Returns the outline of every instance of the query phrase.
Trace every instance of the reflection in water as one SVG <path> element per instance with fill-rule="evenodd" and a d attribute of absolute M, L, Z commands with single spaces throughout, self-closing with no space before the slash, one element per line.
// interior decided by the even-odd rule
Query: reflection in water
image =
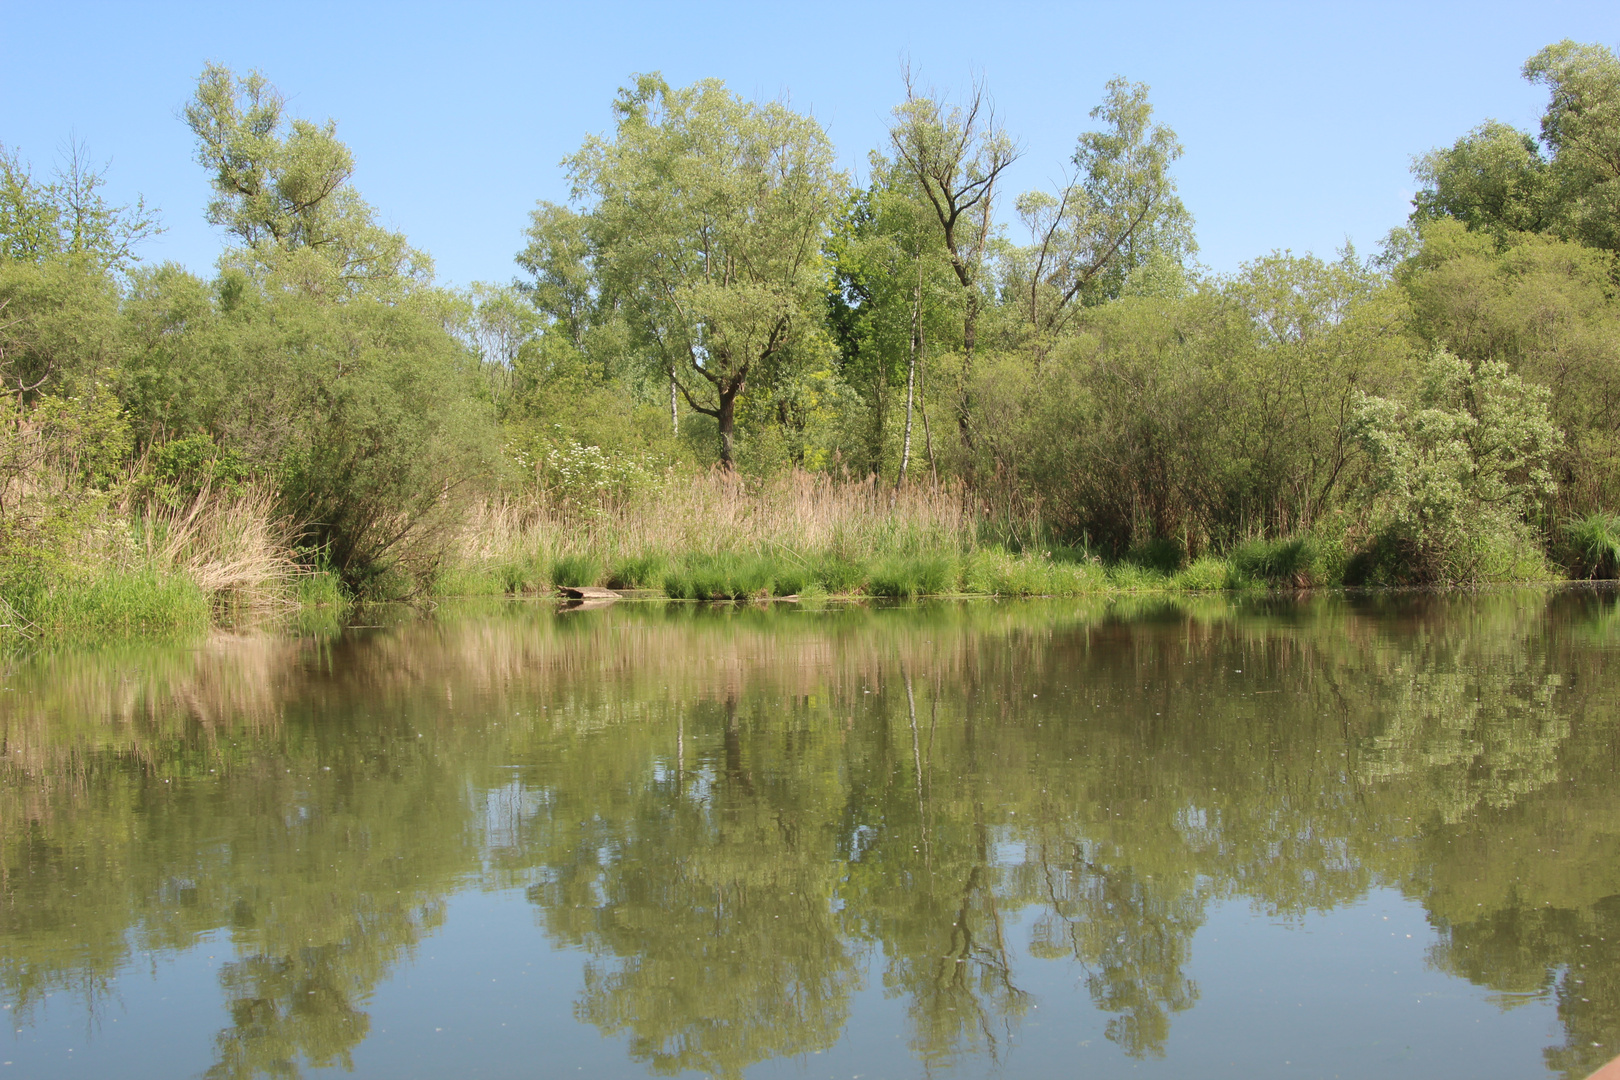
<path fill-rule="evenodd" d="M 1031 604 L 785 611 L 621 607 L 558 618 L 532 605 L 471 610 L 327 640 L 219 637 L 200 647 L 41 658 L 17 667 L 0 702 L 0 996 L 25 1026 L 45 993 L 67 988 L 97 1009 L 133 953 L 183 948 L 207 932 L 227 934 L 234 957 L 218 976 L 231 1024 L 216 1037 L 213 1077 L 295 1075 L 301 1065 L 344 1065 L 369 1031 L 366 1001 L 442 920 L 446 897 L 468 886 L 523 889 L 547 937 L 590 953 L 575 1012 L 656 1072 L 737 1075 L 752 1063 L 831 1048 L 852 1024 L 850 1000 L 869 977 L 905 1005 L 912 1054 L 927 1067 L 1001 1054 L 1033 1004 L 1014 956 L 1074 963 L 1115 1044 L 1134 1057 L 1162 1055 L 1176 1014 L 1198 1006 L 1190 946 L 1212 902 L 1244 897 L 1269 917 L 1297 919 L 1393 886 L 1422 903 L 1438 933 L 1430 964 L 1497 993 L 1502 1006 L 1551 995 L 1565 1035 L 1545 1056 L 1553 1073 L 1580 1078 L 1620 1047 L 1620 804 L 1611 796 L 1620 752 L 1616 608 L 1609 594 L 1520 594 L 1087 607 Z"/>

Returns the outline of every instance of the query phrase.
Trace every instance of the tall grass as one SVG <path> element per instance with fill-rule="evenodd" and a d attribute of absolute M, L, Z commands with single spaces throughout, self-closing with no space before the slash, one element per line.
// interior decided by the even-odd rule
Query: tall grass
<path fill-rule="evenodd" d="M 230 494 L 204 490 L 182 506 L 139 504 L 120 508 L 106 506 L 45 562 L 14 552 L 0 554 L 7 592 L 0 599 L 0 637 L 43 639 L 121 637 L 201 630 L 224 613 L 234 618 L 263 608 L 280 612 L 303 606 L 345 603 L 334 576 L 300 569 L 291 546 L 295 530 L 278 514 L 271 492 L 251 488 Z"/>
<path fill-rule="evenodd" d="M 57 639 L 76 639 L 107 636 L 158 635 L 207 629 L 212 619 L 212 607 L 208 595 L 195 581 L 177 575 L 162 576 L 145 571 L 114 570 L 81 580 L 67 582 L 41 593 L 31 606 L 30 623 L 39 636 Z"/>
<path fill-rule="evenodd" d="M 135 564 L 148 573 L 188 580 L 213 601 L 240 604 L 286 603 L 307 590 L 296 583 L 301 574 L 292 549 L 296 529 L 277 512 L 273 493 L 264 488 L 250 488 L 237 496 L 204 490 L 180 509 L 139 507 L 130 518 L 137 545 Z"/>
<path fill-rule="evenodd" d="M 957 558 L 974 547 L 980 522 L 957 489 L 916 485 L 897 490 L 875 483 L 842 481 L 823 475 L 794 472 L 757 484 L 716 471 L 655 486 L 623 502 L 584 509 L 514 501 L 487 504 L 470 515 L 437 586 L 442 594 L 539 591 L 561 584 L 607 584 L 622 588 L 660 588 L 675 580 L 679 589 L 784 594 L 818 588 L 838 594 L 864 589 L 871 564 L 899 557 Z M 559 579 L 559 574 L 575 580 L 588 562 L 597 570 L 590 581 Z"/>
<path fill-rule="evenodd" d="M 1564 555 L 1570 571 L 1576 577 L 1587 579 L 1613 579 L 1620 575 L 1620 515 L 1599 511 L 1566 522 L 1563 527 Z"/>

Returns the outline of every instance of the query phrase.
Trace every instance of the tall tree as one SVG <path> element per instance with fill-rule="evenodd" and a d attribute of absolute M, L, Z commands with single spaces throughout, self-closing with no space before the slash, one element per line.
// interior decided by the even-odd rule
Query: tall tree
<path fill-rule="evenodd" d="M 1564 40 L 1533 55 L 1521 69 L 1526 80 L 1546 87 L 1550 94 L 1537 137 L 1496 121 L 1486 121 L 1452 145 L 1422 156 L 1413 167 L 1422 186 L 1414 199 L 1413 224 L 1419 227 L 1441 217 L 1455 218 L 1472 230 L 1490 232 L 1501 249 L 1517 243 L 1513 233 L 1539 232 L 1620 254 L 1620 60 L 1607 47 Z"/>
<path fill-rule="evenodd" d="M 1524 64 L 1525 79 L 1546 86 L 1551 97 L 1541 123 L 1542 140 L 1553 153 L 1552 173 L 1562 211 L 1560 223 L 1569 238 L 1614 252 L 1620 252 L 1620 60 L 1606 46 L 1575 43 L 1567 39 L 1538 52 Z"/>
<path fill-rule="evenodd" d="M 1178 196 L 1169 168 L 1183 153 L 1173 129 L 1153 122 L 1147 85 L 1116 78 L 1108 82 L 1106 98 L 1089 114 L 1105 126 L 1081 135 L 1072 160 L 1076 174 L 1056 196 L 1042 192 L 1023 195 L 1016 206 L 1034 240 L 1022 273 L 1028 323 L 1038 339 L 1061 329 L 1079 305 L 1117 298 L 1132 272 L 1159 258 L 1181 266 L 1197 249 L 1191 216 Z"/>
<path fill-rule="evenodd" d="M 224 66 L 209 63 L 199 78 L 195 93 L 183 113 L 197 140 L 197 161 L 208 170 L 215 195 L 208 208 L 208 221 L 222 227 L 260 259 L 301 252 L 318 255 L 321 263 L 308 268 L 334 271 L 341 287 L 351 290 L 431 277 L 431 260 L 408 245 L 404 236 L 378 226 L 372 209 L 350 184 L 355 165 L 348 147 L 336 138 L 336 123 L 329 119 L 324 125 L 286 116 L 284 97 L 257 71 L 239 79 Z M 321 285 L 318 275 L 308 276 L 311 285 Z"/>
<path fill-rule="evenodd" d="M 864 472 L 883 473 L 893 452 L 890 416 L 903 387 L 903 415 L 895 474 L 897 482 L 905 481 L 915 440 L 928 444 L 931 463 L 931 432 L 925 431 L 921 440 L 912 439 L 919 414 L 926 430 L 925 371 L 928 342 L 954 339 L 959 287 L 936 236 L 938 225 L 918 182 L 904 164 L 873 153 L 870 186 L 855 195 L 834 229 L 829 245 L 836 263 L 837 287 L 829 297 L 829 328 L 840 352 L 840 377 L 861 395 L 867 407 L 859 425 L 862 437 L 845 458 Z"/>
<path fill-rule="evenodd" d="M 717 421 L 720 464 L 734 469 L 738 397 L 791 354 L 794 338 L 817 323 L 829 276 L 822 251 L 825 232 L 843 184 L 830 143 L 817 123 L 779 103 L 748 103 L 712 79 L 676 90 L 655 74 L 638 76 L 615 100 L 616 127 L 611 138 L 591 138 L 567 163 L 575 198 L 587 204 L 588 232 L 603 288 L 630 318 L 654 370 L 667 377 L 692 409 Z"/>
<path fill-rule="evenodd" d="M 915 177 L 934 212 L 951 266 L 964 295 L 963 332 L 963 366 L 957 404 L 957 420 L 965 444 L 973 446 L 972 404 L 969 392 L 982 302 L 982 277 L 988 247 L 995 225 L 993 210 L 996 184 L 1001 175 L 1019 156 L 1019 148 L 997 121 L 983 85 L 975 83 L 964 105 L 951 105 L 937 91 L 921 92 L 908 69 L 904 73 L 907 100 L 896 108 L 890 130 L 891 143 L 897 155 Z"/>
<path fill-rule="evenodd" d="M 1534 136 L 1494 120 L 1481 124 L 1447 148 L 1437 149 L 1417 159 L 1412 171 L 1423 185 L 1414 197 L 1412 220 L 1419 226 L 1443 217 L 1455 218 L 1471 229 L 1491 233 L 1503 244 L 1513 232 L 1540 232 L 1549 225 L 1549 188 L 1548 165 Z"/>

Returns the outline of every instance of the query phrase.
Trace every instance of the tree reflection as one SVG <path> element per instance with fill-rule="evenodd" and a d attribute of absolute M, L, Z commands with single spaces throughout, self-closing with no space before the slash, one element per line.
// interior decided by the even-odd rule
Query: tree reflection
<path fill-rule="evenodd" d="M 793 615 L 760 611 L 610 610 L 564 620 L 525 610 L 405 624 L 368 638 L 219 640 L 197 651 L 42 659 L 11 674 L 16 693 L 0 704 L 0 989 L 20 1025 L 44 993 L 70 988 L 95 1007 L 135 950 L 177 949 L 211 934 L 234 952 L 219 976 L 231 1023 L 217 1038 L 213 1077 L 292 1076 L 305 1066 L 347 1065 L 370 1029 L 366 1001 L 442 920 L 447 897 L 470 881 L 525 890 L 546 936 L 590 952 L 575 1011 L 656 1072 L 739 1075 L 754 1063 L 834 1046 L 868 975 L 905 1004 L 912 1053 L 929 1068 L 978 1054 L 998 1058 L 1031 1006 L 1028 964 L 1073 963 L 1113 1042 L 1136 1058 L 1163 1054 L 1174 1017 L 1200 999 L 1188 971 L 1209 904 L 1239 896 L 1282 919 L 1335 908 L 1385 886 L 1423 902 L 1440 935 L 1431 963 L 1513 1002 L 1550 997 L 1566 1032 L 1548 1067 L 1576 1079 L 1620 1046 L 1620 809 L 1610 795 L 1620 749 L 1619 674 L 1603 663 L 1617 621 L 1613 597 L 1501 595 L 1121 608 L 991 605 Z"/>

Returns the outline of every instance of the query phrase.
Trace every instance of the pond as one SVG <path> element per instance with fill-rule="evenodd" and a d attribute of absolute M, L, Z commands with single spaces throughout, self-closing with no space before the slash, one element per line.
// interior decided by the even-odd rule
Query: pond
<path fill-rule="evenodd" d="M 219 633 L 201 642 L 34 656 L 7 669 L 0 707 L 0 1078 L 355 1075 L 366 1077 L 981 1077 L 1581 1077 L 1620 1052 L 1620 613 L 1612 592 L 1521 590 L 1451 595 L 734 608 L 628 603 L 571 612 L 534 600 L 446 609 L 322 635 Z"/>

